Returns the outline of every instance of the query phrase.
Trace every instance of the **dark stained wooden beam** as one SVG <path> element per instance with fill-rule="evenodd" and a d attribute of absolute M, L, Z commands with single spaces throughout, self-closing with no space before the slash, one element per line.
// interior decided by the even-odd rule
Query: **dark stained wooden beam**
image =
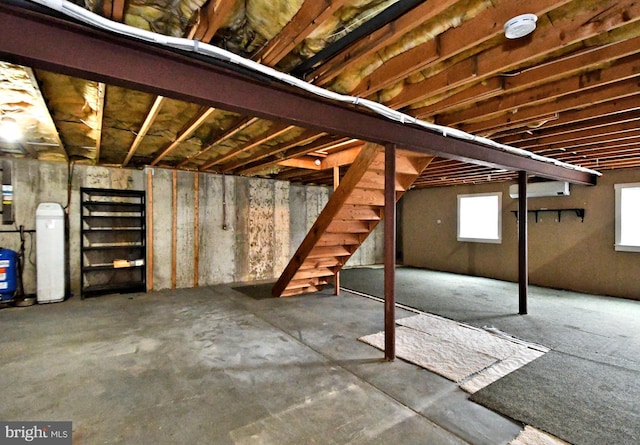
<path fill-rule="evenodd" d="M 446 137 L 422 128 L 396 122 L 341 104 L 330 102 L 272 81 L 262 80 L 233 69 L 229 66 L 149 44 L 60 19 L 25 8 L 2 3 L 0 7 L 0 27 L 2 34 L 0 41 L 0 58 L 7 61 L 174 98 L 185 101 L 259 117 L 384 145 L 392 143 L 409 150 L 451 158 L 492 167 L 527 171 L 538 176 L 584 184 L 595 184 L 596 176 L 590 173 L 562 167 L 469 141 Z M 55 41 L 57 45 L 42 45 L 42 41 Z M 74 52 L 63 50 L 72 47 Z"/>

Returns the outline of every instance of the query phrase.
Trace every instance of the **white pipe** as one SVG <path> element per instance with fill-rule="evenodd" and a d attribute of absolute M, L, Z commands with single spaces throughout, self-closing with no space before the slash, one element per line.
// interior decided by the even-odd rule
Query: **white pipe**
<path fill-rule="evenodd" d="M 167 36 L 133 27 L 122 23 L 112 21 L 65 0 L 29 0 L 55 10 L 80 21 L 111 32 L 166 46 L 207 56 L 243 67 L 270 77 L 326 99 L 364 107 L 388 119 L 405 124 L 412 124 L 438 133 L 444 136 L 469 141 L 524 157 L 551 164 L 568 169 L 601 176 L 597 171 L 566 163 L 507 145 L 496 142 L 486 138 L 473 135 L 460 130 L 423 121 L 370 100 L 333 92 L 240 56 L 231 52 L 197 40 Z"/>

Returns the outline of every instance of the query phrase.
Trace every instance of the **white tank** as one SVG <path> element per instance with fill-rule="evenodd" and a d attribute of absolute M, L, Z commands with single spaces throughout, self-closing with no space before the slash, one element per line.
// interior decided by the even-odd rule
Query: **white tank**
<path fill-rule="evenodd" d="M 59 302 L 64 300 L 66 279 L 65 269 L 66 261 L 64 215 L 64 211 L 61 205 L 57 203 L 39 203 L 36 212 L 36 267 L 37 289 L 37 303 L 44 303 Z"/>

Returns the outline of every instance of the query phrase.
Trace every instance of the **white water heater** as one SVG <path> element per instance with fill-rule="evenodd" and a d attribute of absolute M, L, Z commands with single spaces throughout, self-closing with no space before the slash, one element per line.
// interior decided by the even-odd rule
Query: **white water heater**
<path fill-rule="evenodd" d="M 65 228 L 64 211 L 61 205 L 57 203 L 39 203 L 36 212 L 36 268 L 37 290 L 37 303 L 44 303 L 59 302 L 64 300 L 66 279 L 65 268 L 66 263 L 65 246 Z"/>

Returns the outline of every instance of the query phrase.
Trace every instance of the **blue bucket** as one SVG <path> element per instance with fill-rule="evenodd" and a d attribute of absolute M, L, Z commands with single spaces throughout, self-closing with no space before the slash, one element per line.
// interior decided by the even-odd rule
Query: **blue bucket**
<path fill-rule="evenodd" d="M 0 303 L 13 302 L 17 284 L 17 261 L 18 253 L 8 249 L 0 248 Z"/>

